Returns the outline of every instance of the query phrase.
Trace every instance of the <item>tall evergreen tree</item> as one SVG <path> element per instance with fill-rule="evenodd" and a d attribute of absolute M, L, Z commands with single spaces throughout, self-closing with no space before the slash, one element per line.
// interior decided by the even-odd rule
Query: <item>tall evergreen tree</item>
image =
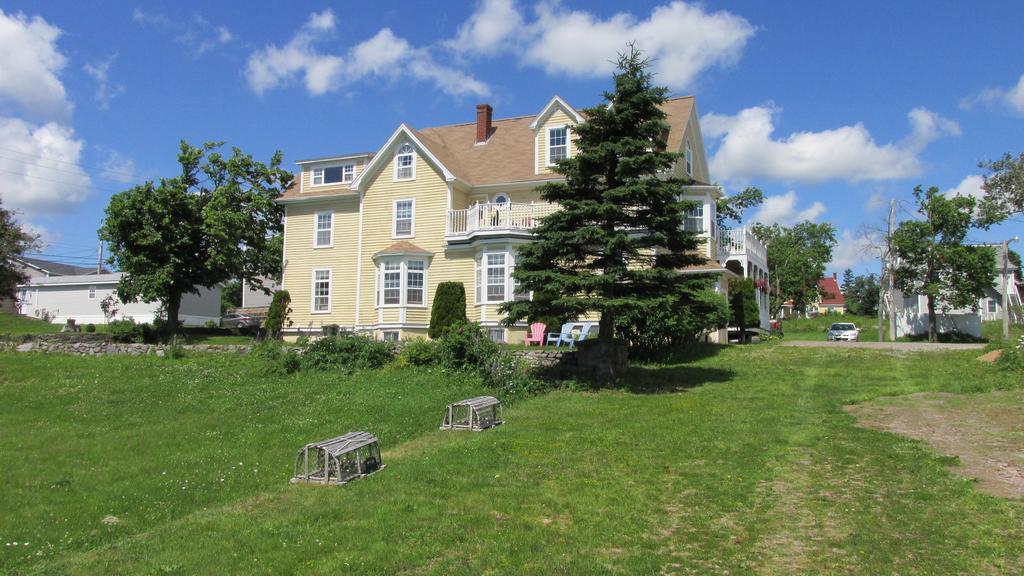
<path fill-rule="evenodd" d="M 508 323 L 542 315 L 576 318 L 595 311 L 600 314 L 599 346 L 609 353 L 613 352 L 617 318 L 642 306 L 644 302 L 678 292 L 688 279 L 679 269 L 704 261 L 696 253 L 698 243 L 695 234 L 682 230 L 683 215 L 694 204 L 680 199 L 687 182 L 670 176 L 671 169 L 679 154 L 667 152 L 665 139 L 669 131 L 662 108 L 668 88 L 652 86 L 647 60 L 631 47 L 628 54 L 620 55 L 614 80 L 615 90 L 604 94 L 605 103 L 583 111 L 587 121 L 573 128 L 577 153 L 554 168 L 566 181 L 546 184 L 539 189 L 541 197 L 562 207 L 535 227 L 536 241 L 521 247 L 514 276 L 523 289 L 534 291 L 535 300 L 505 303 Z M 616 378 L 617 374 L 603 374 L 598 377 Z"/>

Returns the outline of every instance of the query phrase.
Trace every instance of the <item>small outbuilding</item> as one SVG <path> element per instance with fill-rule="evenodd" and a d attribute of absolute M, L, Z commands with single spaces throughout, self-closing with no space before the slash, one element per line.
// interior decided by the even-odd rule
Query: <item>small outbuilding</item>
<path fill-rule="evenodd" d="M 292 483 L 343 484 L 353 479 L 367 475 L 383 468 L 378 439 L 373 435 L 366 432 L 351 432 L 342 436 L 305 445 L 298 453 L 295 462 Z"/>
<path fill-rule="evenodd" d="M 466 430 L 481 431 L 502 424 L 501 413 L 501 403 L 497 398 L 490 396 L 481 396 L 450 404 L 447 406 L 443 422 L 441 426 L 441 430 Z"/>

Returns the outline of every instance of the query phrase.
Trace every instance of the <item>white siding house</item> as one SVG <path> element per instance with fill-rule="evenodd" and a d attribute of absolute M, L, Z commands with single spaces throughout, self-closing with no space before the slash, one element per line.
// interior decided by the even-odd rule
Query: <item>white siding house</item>
<path fill-rule="evenodd" d="M 911 295 L 903 296 L 897 291 L 894 298 L 896 311 L 896 337 L 922 335 L 927 335 L 929 330 L 928 319 L 927 298 L 922 295 Z M 969 308 L 963 309 L 954 309 L 943 312 L 937 305 L 936 309 L 938 333 L 957 332 L 973 336 L 977 338 L 981 338 L 981 316 L 978 311 Z"/>
<path fill-rule="evenodd" d="M 253 308 L 269 308 L 273 297 L 273 292 L 280 289 L 278 283 L 268 278 L 261 277 L 262 282 L 264 287 L 270 290 L 271 294 L 266 294 L 260 289 L 254 287 L 244 280 L 242 282 L 242 298 L 241 307 L 246 309 Z"/>
<path fill-rule="evenodd" d="M 70 318 L 83 325 L 88 323 L 103 324 L 105 320 L 100 304 L 104 299 L 113 294 L 121 277 L 121 273 L 66 276 L 37 277 L 18 287 L 19 312 L 25 316 L 41 317 L 48 313 L 53 315 L 52 323 L 63 323 Z M 211 289 L 200 288 L 200 294 L 186 294 L 182 299 L 180 319 L 184 325 L 201 325 L 209 321 L 219 322 L 220 310 L 221 288 L 217 286 Z M 138 322 L 152 322 L 157 316 L 159 304 L 138 302 L 125 304 L 118 302 L 118 313 L 115 319 L 132 318 Z"/>

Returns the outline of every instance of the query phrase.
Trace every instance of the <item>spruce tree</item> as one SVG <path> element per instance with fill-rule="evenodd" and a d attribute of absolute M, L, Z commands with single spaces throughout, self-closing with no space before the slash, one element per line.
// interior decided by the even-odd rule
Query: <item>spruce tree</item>
<path fill-rule="evenodd" d="M 535 292 L 533 301 L 506 302 L 507 324 L 544 314 L 573 319 L 595 312 L 600 314 L 599 343 L 602 351 L 613 353 L 617 318 L 642 307 L 645 302 L 679 292 L 688 279 L 679 270 L 705 260 L 696 254 L 698 243 L 695 234 L 682 230 L 683 213 L 694 205 L 680 198 L 689 182 L 671 177 L 671 168 L 680 155 L 666 151 L 669 126 L 660 107 L 666 100 L 667 88 L 653 86 L 647 60 L 631 47 L 629 53 L 619 57 L 613 92 L 604 93 L 605 103 L 583 111 L 586 121 L 574 127 L 576 155 L 561 161 L 554 170 L 566 178 L 539 188 L 542 199 L 561 206 L 534 229 L 536 240 L 519 248 L 514 276 L 523 289 Z M 619 374 L 603 374 L 599 378 L 615 379 Z"/>

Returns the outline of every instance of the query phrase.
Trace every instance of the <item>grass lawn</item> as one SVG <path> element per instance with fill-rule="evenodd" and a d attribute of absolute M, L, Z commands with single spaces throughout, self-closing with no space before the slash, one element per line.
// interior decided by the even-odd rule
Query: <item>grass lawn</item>
<path fill-rule="evenodd" d="M 62 326 L 61 324 L 51 324 L 38 319 L 26 316 L 0 312 L 0 335 L 9 334 L 19 335 L 20 334 L 42 334 L 59 332 Z"/>
<path fill-rule="evenodd" d="M 824 350 L 755 345 L 700 349 L 706 354 L 690 361 L 633 368 L 630 390 L 552 393 L 509 406 L 505 425 L 483 433 L 447 433 L 436 430 L 445 402 L 483 392 L 475 383 L 420 369 L 387 369 L 344 377 L 333 374 L 263 376 L 253 361 L 230 355 L 165 360 L 0 354 L 0 456 L 3 462 L 4 497 L 0 499 L 0 541 L 30 544 L 0 547 L 0 572 L 38 574 L 284 574 L 678 573 L 683 574 L 1015 574 L 1024 570 L 1024 502 L 986 495 L 949 469 L 950 461 L 916 440 L 858 427 L 843 406 L 880 397 L 928 391 L 971 393 L 1018 385 L 1007 374 L 965 352 L 910 354 L 863 350 Z M 288 485 L 292 457 L 304 442 L 356 429 L 370 430 L 381 437 L 386 470 L 341 488 Z"/>

